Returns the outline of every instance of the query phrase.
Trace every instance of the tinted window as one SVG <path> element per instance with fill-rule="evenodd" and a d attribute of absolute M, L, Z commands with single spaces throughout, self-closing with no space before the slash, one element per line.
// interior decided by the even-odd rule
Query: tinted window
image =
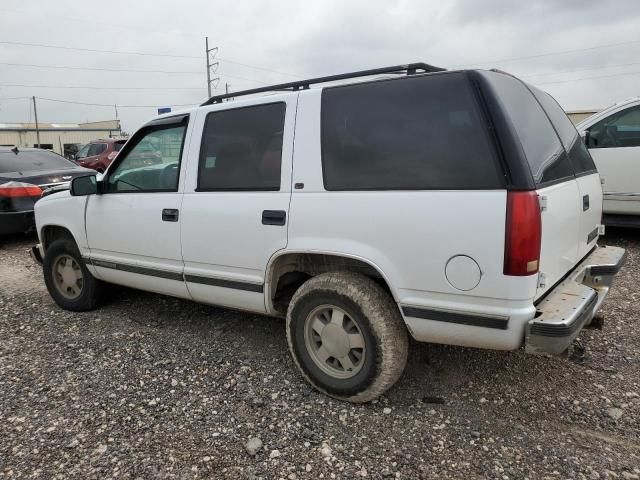
<path fill-rule="evenodd" d="M 536 184 L 542 184 L 573 177 L 573 169 L 554 129 L 549 120 L 534 96 L 521 81 L 509 75 L 497 73 L 485 73 L 486 77 L 494 88 L 501 103 L 512 123 L 518 136 Z"/>
<path fill-rule="evenodd" d="M 278 103 L 209 113 L 205 123 L 200 158 L 198 180 L 198 190 L 279 190 L 280 186 L 282 149 L 285 112 L 285 103 Z"/>
<path fill-rule="evenodd" d="M 114 151 L 120 151 L 126 142 L 127 141 L 122 141 L 120 142 L 115 142 L 114 145 Z"/>
<path fill-rule="evenodd" d="M 44 151 L 19 151 L 18 155 L 10 151 L 8 152 L 0 152 L 0 173 L 33 171 L 44 170 L 53 170 L 74 168 L 75 165 L 63 157 L 56 154 Z"/>
<path fill-rule="evenodd" d="M 365 190 L 388 189 L 414 190 L 433 189 L 500 189 L 503 183 L 497 167 L 493 149 L 485 131 L 485 127 L 468 82 L 462 74 L 454 73 L 351 85 L 324 89 L 322 96 L 322 157 L 325 189 L 330 190 Z"/>
<path fill-rule="evenodd" d="M 132 147 L 127 149 L 123 157 L 117 156 L 119 162 L 109 175 L 107 186 L 109 192 L 140 192 L 177 191 L 178 185 L 180 159 L 187 124 L 180 124 L 160 127 L 149 127 L 140 131 L 133 139 Z"/>
<path fill-rule="evenodd" d="M 88 156 L 95 156 L 99 155 L 105 151 L 107 147 L 107 145 L 103 143 L 93 143 L 95 144 L 90 144 L 90 146 L 87 157 Z"/>
<path fill-rule="evenodd" d="M 569 155 L 570 161 L 576 174 L 591 172 L 596 172 L 596 167 L 584 143 L 580 137 L 574 125 L 569 119 L 564 111 L 556 101 L 548 94 L 530 86 L 530 88 L 536 97 L 549 117 L 559 136 L 562 143 Z"/>
<path fill-rule="evenodd" d="M 598 122 L 589 128 L 587 140 L 589 148 L 605 148 L 628 147 L 636 147 L 640 146 L 640 106 L 635 106 L 613 114 Z"/>

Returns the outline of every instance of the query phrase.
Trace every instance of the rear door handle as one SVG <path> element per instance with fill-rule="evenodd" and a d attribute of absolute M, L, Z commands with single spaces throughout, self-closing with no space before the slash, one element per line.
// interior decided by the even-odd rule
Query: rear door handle
<path fill-rule="evenodd" d="M 282 210 L 264 210 L 262 213 L 262 225 L 276 225 L 281 226 L 285 225 L 286 221 L 286 212 Z"/>
<path fill-rule="evenodd" d="M 177 209 L 163 209 L 162 212 L 162 220 L 168 222 L 177 222 L 179 219 L 179 210 Z"/>
<path fill-rule="evenodd" d="M 589 210 L 590 206 L 590 201 L 589 196 L 588 194 L 583 196 L 583 211 L 585 211 Z"/>

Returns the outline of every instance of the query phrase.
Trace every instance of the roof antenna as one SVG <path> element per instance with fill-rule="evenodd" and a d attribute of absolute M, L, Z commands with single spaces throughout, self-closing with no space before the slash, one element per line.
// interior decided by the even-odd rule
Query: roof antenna
<path fill-rule="evenodd" d="M 19 152 L 18 146 L 13 146 L 15 147 L 11 149 L 12 152 L 17 155 Z"/>

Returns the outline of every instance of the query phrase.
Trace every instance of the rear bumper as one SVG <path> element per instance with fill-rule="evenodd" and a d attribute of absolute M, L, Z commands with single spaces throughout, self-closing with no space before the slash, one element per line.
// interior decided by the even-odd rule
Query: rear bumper
<path fill-rule="evenodd" d="M 0 235 L 29 232 L 35 229 L 35 222 L 33 209 L 29 211 L 9 212 L 4 212 L 0 213 Z"/>
<path fill-rule="evenodd" d="M 545 353 L 559 354 L 566 350 L 584 326 L 589 324 L 605 299 L 616 275 L 626 260 L 626 251 L 621 247 L 598 247 L 575 268 L 566 279 L 551 290 L 537 306 L 536 317 L 528 322 L 526 330 L 525 347 L 528 353 L 541 354 Z"/>

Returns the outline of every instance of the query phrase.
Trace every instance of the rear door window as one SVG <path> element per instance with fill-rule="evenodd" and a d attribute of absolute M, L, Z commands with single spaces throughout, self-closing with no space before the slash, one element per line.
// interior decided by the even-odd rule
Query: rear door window
<path fill-rule="evenodd" d="M 576 175 L 592 173 L 596 171 L 596 167 L 584 143 L 580 137 L 574 125 L 560 106 L 555 99 L 548 94 L 534 87 L 529 86 L 547 114 L 556 130 L 573 166 L 574 171 Z"/>
<path fill-rule="evenodd" d="M 284 102 L 211 112 L 207 115 L 204 128 L 198 172 L 198 191 L 276 191 L 280 190 L 282 148 L 286 106 Z"/>
<path fill-rule="evenodd" d="M 322 92 L 322 157 L 324 185 L 327 190 L 419 190 L 442 189 L 504 189 L 504 181 L 496 156 L 494 147 L 486 131 L 486 124 L 477 106 L 475 97 L 467 79 L 462 72 L 372 82 L 327 88 Z"/>
<path fill-rule="evenodd" d="M 539 103 L 526 86 L 519 80 L 509 75 L 491 72 L 483 72 L 495 90 L 498 98 L 515 128 L 535 182 L 537 186 L 553 183 L 574 177 L 573 168 L 563 147 L 553 127 Z"/>

